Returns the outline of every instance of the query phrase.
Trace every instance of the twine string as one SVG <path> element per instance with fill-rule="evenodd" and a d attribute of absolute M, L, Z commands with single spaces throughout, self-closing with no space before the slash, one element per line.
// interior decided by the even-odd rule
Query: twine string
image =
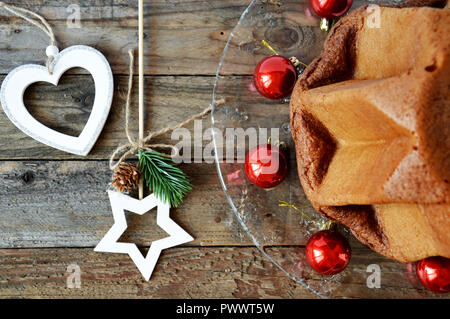
<path fill-rule="evenodd" d="M 178 154 L 179 152 L 178 148 L 169 144 L 160 144 L 150 143 L 151 140 L 179 128 L 186 126 L 194 121 L 202 118 L 212 111 L 212 104 L 199 113 L 194 115 L 183 122 L 166 127 L 157 131 L 151 132 L 141 140 L 134 140 L 130 131 L 130 121 L 131 115 L 130 109 L 131 97 L 133 89 L 134 63 L 134 51 L 129 49 L 129 71 L 128 88 L 125 106 L 125 130 L 128 141 L 129 142 L 118 147 L 117 147 L 110 157 L 109 165 L 111 170 L 115 170 L 118 166 L 128 158 L 136 153 L 139 149 L 152 151 L 155 149 L 160 149 L 171 150 L 171 154 L 163 154 L 163 156 L 170 158 Z M 222 99 L 214 102 L 214 106 L 220 106 L 224 104 L 226 100 Z M 115 159 L 121 154 L 122 154 L 116 162 Z"/>
<path fill-rule="evenodd" d="M 30 10 L 12 5 L 9 5 L 1 1 L 0 2 L 0 8 L 3 8 L 9 12 L 21 18 L 42 30 L 50 39 L 50 45 L 54 46 L 56 45 L 56 41 L 54 33 L 49 23 L 40 15 Z M 46 66 L 49 74 L 52 74 L 50 67 L 52 62 L 54 61 L 54 56 L 49 56 L 46 62 Z M 28 17 L 27 15 L 34 17 L 35 19 Z"/>

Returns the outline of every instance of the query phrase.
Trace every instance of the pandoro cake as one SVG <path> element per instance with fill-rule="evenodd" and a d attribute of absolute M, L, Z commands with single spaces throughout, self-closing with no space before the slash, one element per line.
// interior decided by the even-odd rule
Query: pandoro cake
<path fill-rule="evenodd" d="M 447 1 L 415 1 L 396 7 L 379 7 L 379 26 L 374 25 L 373 11 L 363 6 L 339 20 L 329 33 L 322 54 L 307 67 L 298 81 L 291 97 L 291 129 L 296 148 L 299 177 L 306 194 L 316 210 L 322 214 L 347 226 L 360 241 L 386 257 L 405 262 L 415 261 L 430 256 L 450 256 L 450 10 L 442 9 Z M 423 5 L 429 5 L 441 8 L 417 7 Z"/>

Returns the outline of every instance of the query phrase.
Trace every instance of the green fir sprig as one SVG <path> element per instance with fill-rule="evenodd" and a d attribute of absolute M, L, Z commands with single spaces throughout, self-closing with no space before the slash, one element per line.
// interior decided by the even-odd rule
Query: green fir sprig
<path fill-rule="evenodd" d="M 192 186 L 189 179 L 185 173 L 175 164 L 171 158 L 167 158 L 163 154 L 153 151 L 149 151 L 139 150 L 139 168 L 143 176 L 146 185 L 155 195 L 159 199 L 168 203 L 172 207 L 177 207 L 182 201 L 187 192 L 192 191 Z"/>

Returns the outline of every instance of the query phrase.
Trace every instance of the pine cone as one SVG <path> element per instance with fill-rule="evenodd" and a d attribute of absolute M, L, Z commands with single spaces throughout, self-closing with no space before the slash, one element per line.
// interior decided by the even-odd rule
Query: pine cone
<path fill-rule="evenodd" d="M 130 191 L 138 187 L 139 182 L 141 173 L 138 168 L 134 165 L 127 163 L 121 163 L 114 171 L 112 184 L 118 192 Z"/>

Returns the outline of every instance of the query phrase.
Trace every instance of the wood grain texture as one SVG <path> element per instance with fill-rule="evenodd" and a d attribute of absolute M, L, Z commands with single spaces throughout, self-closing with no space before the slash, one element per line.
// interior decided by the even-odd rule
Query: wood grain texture
<path fill-rule="evenodd" d="M 191 0 L 151 1 L 147 0 L 144 7 L 145 21 L 145 74 L 162 74 L 215 75 L 222 52 L 230 34 L 251 0 L 207 1 Z M 138 10 L 136 1 L 118 0 L 105 1 L 85 0 L 79 2 L 81 29 L 72 29 L 66 20 L 71 16 L 68 7 L 71 3 L 54 0 L 28 0 L 23 5 L 36 11 L 46 17 L 54 28 L 60 49 L 76 44 L 85 44 L 95 47 L 104 53 L 110 62 L 115 74 L 128 74 L 127 61 L 127 50 L 136 47 L 138 41 L 137 30 L 137 18 Z M 268 40 L 273 46 L 289 53 L 294 53 L 308 63 L 314 58 L 309 50 L 302 50 L 306 43 L 314 43 L 316 38 L 322 39 L 324 35 L 317 26 L 317 20 L 307 18 L 297 0 L 284 0 L 280 21 L 271 21 L 271 25 L 249 26 L 249 30 L 241 29 L 241 32 L 253 35 L 239 42 L 230 42 L 228 57 L 239 56 L 235 59 L 229 59 L 221 74 L 253 74 L 254 60 L 250 54 L 246 59 L 234 53 L 245 49 L 260 58 L 267 56 L 267 49 L 255 38 Z M 29 62 L 42 64 L 45 59 L 46 36 L 39 30 L 23 21 L 6 13 L 2 13 L 3 17 L 0 21 L 4 26 L 0 32 L 0 36 L 6 40 L 5 44 L 0 45 L 0 73 L 7 73 L 13 67 Z M 278 6 L 271 1 L 261 4 L 265 11 L 277 10 Z M 299 22 L 305 25 L 303 29 L 298 28 Z M 359 6 L 363 1 L 355 1 L 355 6 Z M 319 47 L 321 41 L 316 41 Z"/>
<path fill-rule="evenodd" d="M 201 298 L 209 297 L 220 298 L 317 298 L 309 290 L 289 278 L 271 263 L 264 258 L 256 248 L 242 247 L 219 248 L 175 248 L 164 251 L 157 266 L 150 282 L 145 282 L 128 256 L 119 254 L 107 254 L 95 253 L 90 249 L 17 249 L 0 250 L 0 298 L 45 298 L 49 297 L 68 298 Z M 425 298 L 430 296 L 426 291 L 417 288 L 406 279 L 404 265 L 387 260 L 366 249 L 356 249 L 348 270 L 343 273 L 340 279 L 342 283 L 335 288 L 335 297 L 356 298 Z M 366 268 L 369 263 L 376 263 L 380 265 L 382 273 L 381 289 L 369 289 L 366 285 Z M 66 268 L 71 264 L 77 264 L 81 270 L 81 289 L 69 289 L 66 284 L 69 274 Z M 317 284 L 322 280 L 318 274 L 308 279 L 308 283 Z M 285 253 L 282 248 L 278 248 L 280 253 Z"/>
<path fill-rule="evenodd" d="M 251 0 L 206 1 L 188 0 L 146 0 L 145 5 L 145 74 L 207 74 L 211 75 L 215 74 L 219 60 L 228 37 L 243 11 Z M 121 0 L 100 1 L 96 0 L 77 1 L 81 15 L 81 29 L 70 29 L 67 24 L 70 13 L 67 8 L 73 2 L 54 0 L 29 0 L 25 1 L 4 1 L 11 4 L 19 4 L 36 12 L 47 18 L 54 29 L 60 49 L 77 44 L 83 44 L 95 47 L 104 53 L 110 63 L 115 74 L 128 74 L 128 49 L 137 47 L 137 1 Z M 0 73 L 5 74 L 15 67 L 25 63 L 34 63 L 43 64 L 45 60 L 45 49 L 48 44 L 48 40 L 43 32 L 19 18 L 13 17 L 1 10 L 0 28 Z M 239 73 L 241 66 L 237 64 L 233 71 Z"/>
<path fill-rule="evenodd" d="M 34 85 L 27 90 L 25 97 L 25 104 L 33 116 L 46 125 L 65 134 L 78 135 L 84 126 L 90 114 L 95 96 L 95 91 L 91 77 L 87 76 L 64 76 L 57 87 L 50 84 L 41 83 Z M 53 149 L 33 140 L 20 131 L 9 121 L 4 112 L 0 112 L 0 145 L 2 152 L 1 159 L 108 159 L 114 149 L 119 145 L 127 142 L 125 132 L 125 100 L 128 78 L 123 76 L 115 76 L 115 94 L 109 117 L 96 145 L 87 157 L 76 156 Z M 184 121 L 188 114 L 193 115 L 201 111 L 211 103 L 212 78 L 204 77 L 151 77 L 145 91 L 147 104 L 146 113 L 146 130 L 156 130 Z M 133 104 L 132 108 L 133 118 L 131 125 L 133 135 L 137 137 L 137 105 Z M 156 140 L 156 142 L 170 142 L 170 134 Z M 205 128 L 210 126 L 208 117 L 203 122 Z M 134 90 L 133 101 L 137 101 L 137 90 Z"/>
<path fill-rule="evenodd" d="M 106 162 L 66 161 L 28 162 L 0 162 L 0 193 L 2 212 L 0 224 L 0 247 L 94 247 L 112 226 L 113 220 L 109 201 L 106 190 L 111 180 L 111 173 Z M 215 165 L 203 165 L 201 170 L 195 164 L 182 167 L 191 178 L 195 191 L 191 193 L 180 208 L 171 210 L 171 217 L 197 239 L 193 245 L 251 244 L 233 217 L 218 180 Z M 167 236 L 155 225 L 154 214 L 149 213 L 141 217 L 134 214 L 129 215 L 129 228 L 122 239 L 144 245 L 150 244 L 153 239 Z"/>
<path fill-rule="evenodd" d="M 0 248 L 41 247 L 94 247 L 114 223 L 106 190 L 111 180 L 111 174 L 106 161 L 1 161 L 0 166 L 0 200 L 1 204 L 0 235 Z M 239 224 L 226 199 L 218 179 L 216 168 L 213 164 L 182 164 L 183 170 L 189 175 L 195 190 L 188 194 L 180 208 L 170 210 L 172 218 L 196 239 L 188 245 L 200 246 L 213 245 L 253 245 L 253 241 L 248 237 Z M 304 227 L 297 212 L 292 209 L 279 210 L 276 202 L 268 206 L 263 202 L 260 209 L 254 212 L 261 220 L 261 231 L 267 234 L 264 245 L 305 245 L 308 238 L 307 234 L 302 235 Z M 128 219 L 129 227 L 121 240 L 147 246 L 155 239 L 164 237 L 165 233 L 155 225 L 155 214 L 149 213 L 143 216 L 130 214 Z M 271 191 L 271 197 L 289 200 L 295 203 L 306 201 L 305 196 L 301 190 L 294 166 L 285 182 Z M 352 238 L 352 244 L 356 247 L 361 245 Z"/>
<path fill-rule="evenodd" d="M 45 159 L 55 160 L 80 159 L 87 160 L 96 159 L 108 159 L 116 147 L 127 142 L 125 131 L 125 99 L 128 82 L 128 76 L 115 76 L 115 94 L 109 117 L 97 142 L 87 157 L 78 156 L 60 151 L 39 143 L 26 135 L 14 126 L 3 112 L 0 112 L 0 160 Z M 25 104 L 30 113 L 43 124 L 63 133 L 73 135 L 80 134 L 89 117 L 95 95 L 92 77 L 83 75 L 67 75 L 62 78 L 59 86 L 39 82 L 27 89 L 25 96 Z M 214 78 L 198 76 L 146 76 L 147 83 L 145 92 L 146 108 L 145 128 L 147 132 L 156 130 L 185 121 L 189 117 L 203 111 L 211 102 Z M 251 92 L 239 102 L 232 96 L 220 95 L 218 99 L 223 97 L 227 100 L 226 111 L 229 117 L 253 114 L 246 119 L 246 126 L 273 128 L 273 122 L 285 123 L 280 129 L 282 139 L 292 143 L 289 131 L 284 127 L 288 125 L 289 109 L 288 104 L 280 105 L 263 98 L 255 92 Z M 191 132 L 192 150 L 192 158 L 197 157 L 196 148 L 201 154 L 204 147 L 210 143 L 210 139 L 201 139 L 206 130 L 211 127 L 209 115 L 204 118 L 198 135 L 194 134 L 194 124 L 185 127 Z M 132 98 L 132 120 L 130 127 L 133 135 L 137 137 L 137 106 L 133 101 L 137 101 L 137 90 L 134 90 Z M 231 86 L 235 83 L 252 83 L 252 77 L 244 76 L 236 76 L 225 82 L 225 86 Z M 154 139 L 155 143 L 177 144 L 182 138 L 171 139 L 171 133 Z M 205 159 L 213 160 L 213 156 L 206 154 Z M 137 77 L 134 82 L 137 88 Z M 0 77 L 0 82 L 5 77 Z"/>

